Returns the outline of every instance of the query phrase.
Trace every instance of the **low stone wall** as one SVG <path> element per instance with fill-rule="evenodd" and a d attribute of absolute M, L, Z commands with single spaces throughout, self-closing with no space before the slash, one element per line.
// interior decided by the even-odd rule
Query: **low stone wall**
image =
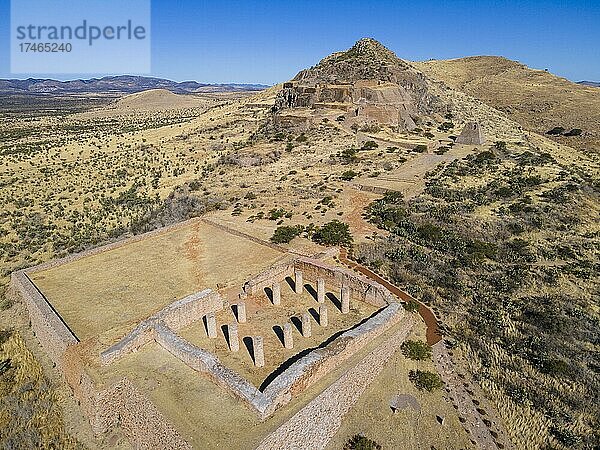
<path fill-rule="evenodd" d="M 387 362 L 405 339 L 414 323 L 414 319 L 407 317 L 405 321 L 401 324 L 398 331 L 376 348 L 355 366 L 347 371 L 336 381 L 262 441 L 256 450 L 285 450 L 308 449 L 315 450 L 324 449 L 337 432 L 345 415 L 355 404 L 362 394 L 381 372 Z"/>
<path fill-rule="evenodd" d="M 32 329 L 43 348 L 46 353 L 57 367 L 62 370 L 64 353 L 69 346 L 77 344 L 79 341 L 37 288 L 30 280 L 25 271 L 12 272 L 8 293 L 9 297 L 14 299 L 23 301 L 28 311 Z"/>
<path fill-rule="evenodd" d="M 288 369 L 278 376 L 265 388 L 264 393 L 270 401 L 270 405 L 265 415 L 272 414 L 277 408 L 288 403 L 292 398 L 300 393 L 336 368 L 374 339 L 399 322 L 404 316 L 404 310 L 399 303 L 393 303 L 360 325 L 345 332 L 325 347 L 316 349 L 292 364 Z"/>
<path fill-rule="evenodd" d="M 305 280 L 310 280 L 314 282 L 319 278 L 323 278 L 326 283 L 339 286 L 344 285 L 351 289 L 351 296 L 365 302 L 377 307 L 383 307 L 391 303 L 396 301 L 390 292 L 381 285 L 372 280 L 367 277 L 345 268 L 329 265 L 317 259 L 303 258 L 297 258 L 294 262 L 294 268 L 302 270 Z"/>
<path fill-rule="evenodd" d="M 187 326 L 199 320 L 208 313 L 217 311 L 223 309 L 223 301 L 220 294 L 209 289 L 204 290 L 190 295 L 174 302 L 163 309 L 151 318 L 162 321 L 174 330 L 178 330 Z"/>
<path fill-rule="evenodd" d="M 262 415 L 267 406 L 266 398 L 258 389 L 234 371 L 222 365 L 217 356 L 201 348 L 195 346 L 179 336 L 165 325 L 159 323 L 156 327 L 157 332 L 156 337 L 156 342 L 160 344 L 163 348 L 194 370 L 199 372 L 205 375 L 214 382 L 241 400 L 249 407 L 254 410 L 260 415 Z"/>
<path fill-rule="evenodd" d="M 155 326 L 156 333 L 155 340 L 166 350 L 194 370 L 204 375 L 240 400 L 263 420 L 270 416 L 280 407 L 288 403 L 308 387 L 336 368 L 371 341 L 400 321 L 404 316 L 404 311 L 399 303 L 393 303 L 363 323 L 345 332 L 326 346 L 314 350 L 294 363 L 270 383 L 262 392 L 234 371 L 222 365 L 217 356 L 201 348 L 195 346 L 179 336 L 163 323 L 157 322 Z"/>
<path fill-rule="evenodd" d="M 80 407 L 90 423 L 93 432 L 98 436 L 103 434 L 115 427 L 119 426 L 134 448 L 154 449 L 159 448 L 168 448 L 187 449 L 191 448 L 159 411 L 148 397 L 138 390 L 129 379 L 123 378 L 106 386 L 99 385 L 88 373 L 84 362 L 87 353 L 78 346 L 70 346 L 64 356 L 63 375 L 72 389 L 74 397 L 78 400 Z"/>
<path fill-rule="evenodd" d="M 102 365 L 107 365 L 124 356 L 139 349 L 139 348 L 153 340 L 155 336 L 154 322 L 150 320 L 146 320 L 138 325 L 135 329 L 114 345 L 100 353 L 100 360 Z"/>
<path fill-rule="evenodd" d="M 174 302 L 142 322 L 131 332 L 124 337 L 118 342 L 101 353 L 100 358 L 102 364 L 107 365 L 148 343 L 156 338 L 156 330 L 157 323 L 164 322 L 170 329 L 179 330 L 201 319 L 208 313 L 223 309 L 223 301 L 220 295 L 210 289 L 206 289 L 197 293 L 192 294 Z"/>
<path fill-rule="evenodd" d="M 250 295 L 255 295 L 262 291 L 264 288 L 269 287 L 275 282 L 283 282 L 287 276 L 293 275 L 293 267 L 294 269 L 293 261 L 291 261 L 281 263 L 262 272 L 250 280 L 247 281 L 242 288 L 244 292 Z"/>

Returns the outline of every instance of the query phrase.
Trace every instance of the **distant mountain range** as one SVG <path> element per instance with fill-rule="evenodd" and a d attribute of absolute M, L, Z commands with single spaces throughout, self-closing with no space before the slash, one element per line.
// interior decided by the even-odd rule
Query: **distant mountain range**
<path fill-rule="evenodd" d="M 125 76 L 110 76 L 85 80 L 60 81 L 51 79 L 37 79 L 31 78 L 23 80 L 15 79 L 8 79 L 0 80 L 0 95 L 53 95 L 57 94 L 70 95 L 95 93 L 100 94 L 129 94 L 151 89 L 165 89 L 175 93 L 183 94 L 190 93 L 227 92 L 255 90 L 262 90 L 270 86 L 259 84 L 218 84 L 200 83 L 192 81 L 177 82 L 165 79 L 150 77 L 123 75 Z"/>
<path fill-rule="evenodd" d="M 579 84 L 594 87 L 600 87 L 600 82 L 585 81 L 581 81 L 576 83 Z"/>

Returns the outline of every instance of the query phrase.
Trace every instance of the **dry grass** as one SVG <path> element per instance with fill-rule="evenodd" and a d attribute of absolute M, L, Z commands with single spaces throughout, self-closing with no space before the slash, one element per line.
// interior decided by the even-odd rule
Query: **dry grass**
<path fill-rule="evenodd" d="M 41 367 L 18 334 L 14 332 L 5 343 L 0 344 L 0 367 L 5 364 L 4 368 L 0 370 L 0 447 L 8 449 L 27 448 L 53 448 L 70 449 L 83 448 L 76 439 L 66 433 L 62 421 L 62 415 L 59 397 L 45 376 Z"/>
<path fill-rule="evenodd" d="M 498 57 L 481 56 L 449 60 L 432 60 L 414 64 L 427 75 L 444 82 L 451 87 L 482 100 L 487 104 L 504 112 L 526 129 L 542 134 L 559 125 L 566 129 L 579 128 L 586 132 L 580 137 L 572 137 L 556 138 L 562 143 L 584 150 L 600 151 L 600 89 L 579 85 L 544 71 L 531 69 L 517 62 Z"/>

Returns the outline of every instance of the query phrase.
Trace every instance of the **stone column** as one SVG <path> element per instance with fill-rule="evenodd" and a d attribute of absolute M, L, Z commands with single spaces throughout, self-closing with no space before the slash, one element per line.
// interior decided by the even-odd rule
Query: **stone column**
<path fill-rule="evenodd" d="M 280 305 L 281 301 L 281 290 L 280 283 L 275 281 L 272 285 L 272 289 L 273 305 Z"/>
<path fill-rule="evenodd" d="M 328 325 L 328 310 L 326 305 L 323 305 L 319 306 L 319 322 L 320 326 L 325 327 L 329 326 Z"/>
<path fill-rule="evenodd" d="M 230 351 L 235 352 L 239 351 L 239 343 L 238 330 L 237 323 L 233 322 L 228 325 L 228 332 Z"/>
<path fill-rule="evenodd" d="M 238 302 L 237 305 L 237 318 L 239 323 L 246 323 L 246 307 L 245 302 Z"/>
<path fill-rule="evenodd" d="M 324 303 L 325 301 L 325 280 L 322 278 L 318 278 L 317 281 L 317 299 L 318 303 Z"/>
<path fill-rule="evenodd" d="M 264 355 L 263 340 L 263 336 L 255 336 L 251 339 L 253 339 L 253 348 L 255 367 L 263 367 L 265 364 Z"/>
<path fill-rule="evenodd" d="M 303 313 L 302 316 L 302 325 L 301 323 L 303 337 L 311 337 L 311 326 L 310 317 L 311 317 L 309 313 Z"/>
<path fill-rule="evenodd" d="M 216 338 L 217 336 L 216 320 L 214 312 L 211 312 L 206 315 L 206 317 L 207 333 L 209 338 Z"/>
<path fill-rule="evenodd" d="M 349 287 L 345 286 L 342 286 L 341 291 L 341 310 L 342 314 L 345 314 L 349 312 L 350 300 L 350 291 Z"/>
<path fill-rule="evenodd" d="M 302 271 L 298 270 L 295 270 L 295 290 L 296 294 L 302 294 L 303 292 L 303 276 Z"/>
<path fill-rule="evenodd" d="M 288 322 L 286 323 L 285 323 L 283 327 L 284 347 L 287 349 L 293 349 L 294 345 L 293 340 L 293 331 L 292 324 Z"/>

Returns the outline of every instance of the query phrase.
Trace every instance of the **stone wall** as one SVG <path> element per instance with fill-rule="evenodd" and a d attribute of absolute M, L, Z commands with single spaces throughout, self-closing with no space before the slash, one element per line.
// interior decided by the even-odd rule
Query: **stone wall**
<path fill-rule="evenodd" d="M 293 270 L 294 266 L 292 261 L 291 261 L 281 263 L 262 272 L 250 280 L 247 281 L 242 288 L 244 292 L 250 295 L 254 295 L 260 293 L 264 288 L 268 287 L 270 288 L 274 282 L 283 282 L 287 276 L 293 275 Z"/>
<path fill-rule="evenodd" d="M 350 288 L 352 298 L 357 298 L 376 307 L 383 307 L 395 301 L 394 297 L 384 287 L 365 276 L 348 269 L 329 265 L 319 260 L 307 258 L 297 258 L 294 262 L 294 267 L 302 271 L 305 279 L 314 282 L 319 278 L 323 278 L 327 284 L 339 286 L 344 285 Z"/>
<path fill-rule="evenodd" d="M 206 289 L 197 293 L 192 294 L 172 303 L 157 313 L 140 323 L 137 327 L 118 342 L 101 353 L 100 358 L 102 364 L 106 365 L 134 351 L 156 338 L 156 325 L 162 322 L 172 329 L 179 330 L 201 319 L 208 313 L 223 309 L 223 301 L 220 295 L 210 289 Z"/>
<path fill-rule="evenodd" d="M 97 435 L 102 435 L 118 425 L 132 445 L 136 448 L 169 448 L 186 449 L 191 448 L 164 417 L 148 397 L 138 390 L 129 379 L 124 378 L 107 386 L 98 385 L 86 370 L 85 359 L 85 351 L 80 346 L 70 346 L 64 356 L 63 374 L 79 403 L 81 409 L 89 421 L 93 432 Z"/>
<path fill-rule="evenodd" d="M 396 324 L 405 316 L 404 311 L 399 303 L 393 303 L 363 323 L 345 332 L 325 347 L 316 349 L 292 364 L 289 368 L 277 377 L 265 388 L 264 393 L 270 400 L 270 405 L 266 413 L 271 414 L 279 407 L 284 405 L 307 388 L 332 371 L 374 339 Z"/>
<path fill-rule="evenodd" d="M 337 432 L 345 415 L 353 406 L 365 390 L 376 378 L 380 373 L 389 359 L 405 339 L 414 324 L 414 319 L 408 317 L 401 325 L 399 330 L 372 351 L 355 366 L 347 371 L 336 381 L 262 441 L 256 449 L 261 450 L 309 449 L 313 450 L 324 449 Z"/>
<path fill-rule="evenodd" d="M 71 345 L 76 345 L 79 341 L 37 288 L 31 281 L 24 271 L 12 272 L 8 293 L 11 298 L 23 301 L 28 311 L 32 330 L 47 354 L 57 367 L 62 371 L 63 360 L 63 356 L 67 348 Z"/>
<path fill-rule="evenodd" d="M 164 325 L 159 323 L 156 327 L 157 332 L 156 341 L 166 350 L 194 370 L 203 374 L 237 398 L 241 399 L 249 408 L 262 415 L 267 406 L 266 398 L 258 389 L 234 371 L 222 365 L 217 356 L 204 349 L 195 346 L 179 336 L 175 332 Z"/>

